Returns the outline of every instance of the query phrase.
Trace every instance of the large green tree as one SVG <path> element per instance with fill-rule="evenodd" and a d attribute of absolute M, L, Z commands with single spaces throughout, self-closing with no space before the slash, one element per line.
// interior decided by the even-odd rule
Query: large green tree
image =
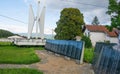
<path fill-rule="evenodd" d="M 100 23 L 97 16 L 95 16 L 91 24 L 94 25 L 99 25 Z"/>
<path fill-rule="evenodd" d="M 109 4 L 107 14 L 109 14 L 111 17 L 111 26 L 109 27 L 112 31 L 112 27 L 113 29 L 115 26 L 115 28 L 119 26 L 120 26 L 120 1 L 118 0 L 109 0 Z"/>
<path fill-rule="evenodd" d="M 82 36 L 82 25 L 84 25 L 84 19 L 83 14 L 78 10 L 80 9 L 74 8 L 65 8 L 61 11 L 61 15 L 59 21 L 56 23 L 57 25 L 56 29 L 55 27 L 56 36 L 55 34 L 55 39 L 59 39 L 72 40 L 77 36 Z"/>

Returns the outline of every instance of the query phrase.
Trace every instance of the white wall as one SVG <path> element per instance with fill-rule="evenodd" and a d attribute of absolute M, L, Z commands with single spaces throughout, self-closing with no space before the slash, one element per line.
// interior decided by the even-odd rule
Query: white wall
<path fill-rule="evenodd" d="M 96 42 L 104 42 L 106 38 L 106 34 L 102 32 L 91 32 L 86 29 L 84 33 L 84 35 L 89 36 L 91 40 L 92 44 L 92 46 L 95 46 Z"/>
<path fill-rule="evenodd" d="M 96 42 L 101 42 L 108 41 L 109 39 L 110 43 L 118 43 L 118 38 L 116 37 L 112 37 L 106 36 L 108 35 L 102 32 L 91 32 L 86 29 L 84 33 L 84 35 L 89 36 L 91 40 L 92 44 L 92 46 L 95 46 Z"/>
<path fill-rule="evenodd" d="M 110 37 L 110 43 L 118 43 L 118 38 L 116 37 Z"/>
<path fill-rule="evenodd" d="M 106 35 L 102 32 L 90 32 L 90 38 L 93 46 L 95 46 L 96 42 L 104 42 L 106 38 Z"/>

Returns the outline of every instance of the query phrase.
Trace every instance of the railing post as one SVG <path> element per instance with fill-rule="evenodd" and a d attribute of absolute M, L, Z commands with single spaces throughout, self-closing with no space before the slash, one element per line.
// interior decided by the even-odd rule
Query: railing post
<path fill-rule="evenodd" d="M 81 55 L 80 60 L 80 64 L 83 64 L 84 54 L 84 50 L 85 42 L 83 42 L 83 45 Z"/>
<path fill-rule="evenodd" d="M 84 50 L 85 42 L 83 42 L 82 51 L 80 57 L 81 55 L 80 60 L 77 60 L 77 63 L 82 64 L 83 64 L 84 54 Z M 76 41 L 81 41 L 81 37 L 80 36 L 76 36 Z"/>

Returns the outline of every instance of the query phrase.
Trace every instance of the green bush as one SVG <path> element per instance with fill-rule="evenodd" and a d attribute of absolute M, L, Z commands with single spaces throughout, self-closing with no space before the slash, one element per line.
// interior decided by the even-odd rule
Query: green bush
<path fill-rule="evenodd" d="M 94 55 L 94 48 L 85 48 L 84 55 L 84 62 L 91 63 L 92 63 Z"/>
<path fill-rule="evenodd" d="M 91 48 L 92 46 L 92 44 L 90 38 L 86 36 L 84 36 L 83 35 L 82 40 L 85 41 L 85 47 L 87 48 Z"/>

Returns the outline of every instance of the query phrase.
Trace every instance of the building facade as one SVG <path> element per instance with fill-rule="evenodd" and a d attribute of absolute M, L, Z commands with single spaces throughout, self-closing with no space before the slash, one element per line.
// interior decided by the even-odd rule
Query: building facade
<path fill-rule="evenodd" d="M 110 32 L 109 32 L 105 26 L 97 25 L 85 25 L 85 29 L 84 34 L 85 35 L 90 38 L 93 46 L 95 46 L 96 42 L 106 42 L 107 41 L 111 43 L 118 43 L 118 39 L 117 35 L 114 31 Z"/>

